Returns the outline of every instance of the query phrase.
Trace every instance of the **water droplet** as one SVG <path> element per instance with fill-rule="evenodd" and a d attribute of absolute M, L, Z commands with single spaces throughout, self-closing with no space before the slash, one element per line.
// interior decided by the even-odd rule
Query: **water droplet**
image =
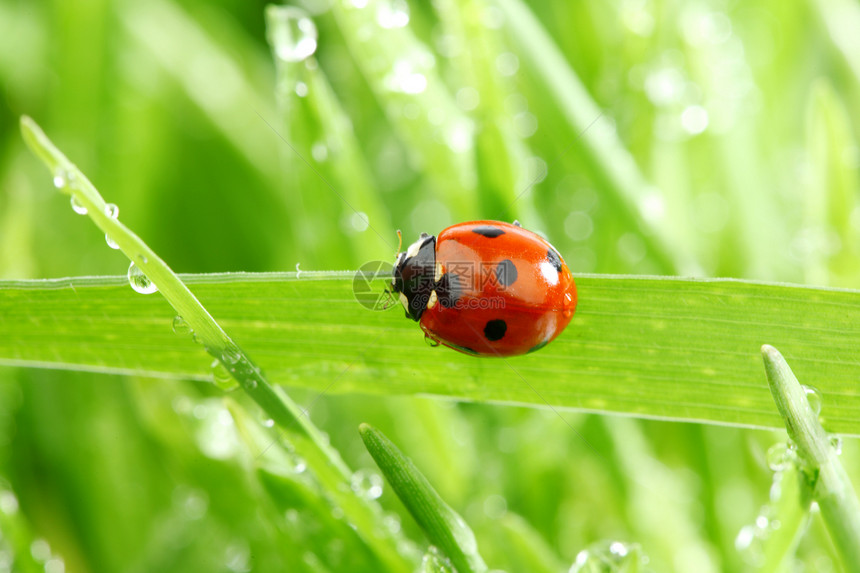
<path fill-rule="evenodd" d="M 178 315 L 173 318 L 172 326 L 174 333 L 181 336 L 184 336 L 192 333 L 192 329 L 188 324 L 183 317 Z"/>
<path fill-rule="evenodd" d="M 381 476 L 374 472 L 366 470 L 358 470 L 352 476 L 350 481 L 352 490 L 359 495 L 369 500 L 374 500 L 380 498 L 383 492 L 383 480 Z"/>
<path fill-rule="evenodd" d="M 225 348 L 221 355 L 222 360 L 228 364 L 233 365 L 237 364 L 241 358 L 241 352 L 238 347 L 229 346 Z"/>
<path fill-rule="evenodd" d="M 401 522 L 399 517 L 396 513 L 386 512 L 383 517 L 383 525 L 386 530 L 393 534 L 398 534 L 401 530 Z"/>
<path fill-rule="evenodd" d="M 440 342 L 429 335 L 425 333 L 424 340 L 427 345 L 434 348 L 440 346 Z"/>
<path fill-rule="evenodd" d="M 238 573 L 246 573 L 251 571 L 250 561 L 251 557 L 250 547 L 246 541 L 241 539 L 237 539 L 227 545 L 224 555 L 224 561 L 227 568 L 231 571 Z"/>
<path fill-rule="evenodd" d="M 5 489 L 4 491 L 0 492 L 0 512 L 1 512 L 7 515 L 12 515 L 18 512 L 19 505 L 18 500 L 14 493 Z"/>
<path fill-rule="evenodd" d="M 514 129 L 520 137 L 524 138 L 531 137 L 537 130 L 537 117 L 532 113 L 527 111 L 523 111 L 514 116 Z"/>
<path fill-rule="evenodd" d="M 269 428 L 274 427 L 275 423 L 273 419 L 269 418 L 265 419 L 261 423 L 264 427 Z"/>
<path fill-rule="evenodd" d="M 483 509 L 486 516 L 491 519 L 501 519 L 507 512 L 507 501 L 503 496 L 496 494 L 491 494 L 484 500 Z"/>
<path fill-rule="evenodd" d="M 517 93 L 509 94 L 505 99 L 504 106 L 507 112 L 513 115 L 521 112 L 528 111 L 528 100 L 523 94 Z"/>
<path fill-rule="evenodd" d="M 703 5 L 690 4 L 683 12 L 680 19 L 680 29 L 686 41 L 691 45 L 697 47 L 704 46 L 708 44 L 715 45 L 721 44 L 729 40 L 732 36 L 732 26 L 730 18 L 724 13 L 713 11 Z"/>
<path fill-rule="evenodd" d="M 249 390 L 253 390 L 257 388 L 258 382 L 255 376 L 251 375 L 244 380 L 244 387 Z"/>
<path fill-rule="evenodd" d="M 806 397 L 810 407 L 816 416 L 820 415 L 821 409 L 821 396 L 819 391 L 815 388 L 811 386 L 803 385 L 802 387 L 806 395 Z"/>
<path fill-rule="evenodd" d="M 61 189 L 65 187 L 68 183 L 68 173 L 64 169 L 60 168 L 56 172 L 53 178 L 53 183 L 56 188 Z"/>
<path fill-rule="evenodd" d="M 652 33 L 654 26 L 654 17 L 648 10 L 646 2 L 623 2 L 620 11 L 620 19 L 631 32 L 640 36 L 647 37 Z"/>
<path fill-rule="evenodd" d="M 118 244 L 107 234 L 105 234 L 105 240 L 108 247 L 115 250 L 119 250 L 120 248 Z"/>
<path fill-rule="evenodd" d="M 484 7 L 481 16 L 482 22 L 485 27 L 492 29 L 499 29 L 504 25 L 505 15 L 499 7 L 492 5 L 488 5 Z"/>
<path fill-rule="evenodd" d="M 208 510 L 209 499 L 205 491 L 184 486 L 177 486 L 174 491 L 172 496 L 174 505 L 177 506 L 187 519 L 192 520 L 197 520 L 205 516 Z"/>
<path fill-rule="evenodd" d="M 297 62 L 302 61 L 314 54 L 317 48 L 317 29 L 314 23 L 304 10 L 294 7 L 269 5 L 266 9 L 267 25 L 267 36 L 277 58 L 286 62 Z"/>
<path fill-rule="evenodd" d="M 776 472 L 787 470 L 796 459 L 794 450 L 788 446 L 786 442 L 780 442 L 770 447 L 767 452 L 767 462 L 770 469 Z"/>
<path fill-rule="evenodd" d="M 230 391 L 238 388 L 238 381 L 234 378 L 231 375 L 222 362 L 218 360 L 213 360 L 210 366 L 212 373 L 215 385 L 224 391 Z"/>
<path fill-rule="evenodd" d="M 312 145 L 311 154 L 317 162 L 321 162 L 325 161 L 328 157 L 328 148 L 324 142 L 317 142 Z"/>
<path fill-rule="evenodd" d="M 573 211 L 565 218 L 564 225 L 566 233 L 573 241 L 583 241 L 589 238 L 593 231 L 593 225 L 592 218 L 586 213 L 582 211 Z"/>
<path fill-rule="evenodd" d="M 495 63 L 497 71 L 503 76 L 513 76 L 519 70 L 519 59 L 513 52 L 504 52 L 496 57 Z"/>
<path fill-rule="evenodd" d="M 129 283 L 132 289 L 141 294 L 152 294 L 158 291 L 157 286 L 132 262 L 129 267 L 127 275 Z"/>
<path fill-rule="evenodd" d="M 82 215 L 86 215 L 88 212 L 87 208 L 82 204 L 80 202 L 77 197 L 73 194 L 70 199 L 71 206 L 75 213 Z"/>
<path fill-rule="evenodd" d="M 106 203 L 104 210 L 105 214 L 112 219 L 116 219 L 118 217 L 119 209 L 117 205 L 112 203 Z"/>
<path fill-rule="evenodd" d="M 832 436 L 830 440 L 831 447 L 832 447 L 836 455 L 841 455 L 842 451 L 842 438 L 838 436 Z"/>
<path fill-rule="evenodd" d="M 405 59 L 401 59 L 395 62 L 392 72 L 387 75 L 384 81 L 389 90 L 410 94 L 418 94 L 424 92 L 427 86 L 427 79 L 425 75 L 417 71 L 411 61 Z"/>
<path fill-rule="evenodd" d="M 683 94 L 686 83 L 686 79 L 680 69 L 673 67 L 664 67 L 650 73 L 645 80 L 645 91 L 647 96 L 652 103 L 657 106 L 665 106 L 675 103 L 680 100 Z"/>
<path fill-rule="evenodd" d="M 756 535 L 756 530 L 754 526 L 750 525 L 745 525 L 740 530 L 735 539 L 735 548 L 739 551 L 744 551 L 751 547 Z"/>
<path fill-rule="evenodd" d="M 462 39 L 456 34 L 439 32 L 434 34 L 434 45 L 438 53 L 445 58 L 453 58 L 459 56 L 462 51 Z"/>
<path fill-rule="evenodd" d="M 685 108 L 682 113 L 680 119 L 682 128 L 688 133 L 692 135 L 696 135 L 705 131 L 709 123 L 709 116 L 707 111 L 704 107 L 697 105 L 693 105 Z"/>
<path fill-rule="evenodd" d="M 643 570 L 648 562 L 648 558 L 637 543 L 626 543 L 619 541 L 600 541 L 590 545 L 587 549 L 580 551 L 568 573 L 620 573 L 626 571 L 638 571 Z"/>
<path fill-rule="evenodd" d="M 405 0 L 384 0 L 379 2 L 376 14 L 377 23 L 383 28 L 389 29 L 405 27 L 410 21 L 409 7 Z"/>
<path fill-rule="evenodd" d="M 652 189 L 639 198 L 639 209 L 642 216 L 650 222 L 655 223 L 660 222 L 664 217 L 666 209 L 664 200 L 659 190 Z"/>
<path fill-rule="evenodd" d="M 471 111 L 477 108 L 480 102 L 480 97 L 479 93 L 474 87 L 466 86 L 457 91 L 456 96 L 456 101 L 459 108 L 464 111 Z"/>
<path fill-rule="evenodd" d="M 353 213 L 350 217 L 350 224 L 353 230 L 358 232 L 362 232 L 366 231 L 369 227 L 369 219 L 367 214 L 361 211 Z"/>
<path fill-rule="evenodd" d="M 51 551 L 50 546 L 46 540 L 42 539 L 35 539 L 30 546 L 30 552 L 33 558 L 37 561 L 43 562 L 51 558 Z"/>
<path fill-rule="evenodd" d="M 295 88 L 295 92 L 298 97 L 303 97 L 307 96 L 308 92 L 308 87 L 306 83 L 301 81 L 297 81 Z"/>
<path fill-rule="evenodd" d="M 293 454 L 289 454 L 285 459 L 287 466 L 286 470 L 290 473 L 296 474 L 300 474 L 306 471 L 307 467 L 306 461 L 301 457 L 297 455 Z"/>

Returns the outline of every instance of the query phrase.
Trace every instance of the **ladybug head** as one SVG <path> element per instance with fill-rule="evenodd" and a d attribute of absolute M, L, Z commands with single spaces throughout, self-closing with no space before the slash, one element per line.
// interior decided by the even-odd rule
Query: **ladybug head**
<path fill-rule="evenodd" d="M 423 232 L 417 241 L 410 245 L 406 251 L 398 254 L 393 271 L 391 290 L 399 294 L 399 298 L 405 309 L 407 317 L 418 321 L 426 308 L 435 287 L 436 262 L 435 255 L 436 238 Z"/>

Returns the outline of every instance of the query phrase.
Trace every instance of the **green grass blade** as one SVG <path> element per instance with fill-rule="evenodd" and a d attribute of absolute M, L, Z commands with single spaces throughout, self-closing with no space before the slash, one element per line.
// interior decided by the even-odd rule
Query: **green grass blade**
<path fill-rule="evenodd" d="M 783 357 L 773 346 L 765 345 L 762 350 L 768 381 L 778 408 L 785 421 L 789 436 L 797 446 L 798 453 L 804 464 L 801 468 L 812 477 L 814 485 L 813 497 L 819 504 L 824 521 L 843 560 L 846 571 L 855 572 L 860 571 L 860 502 L 831 442 L 818 420 L 818 414 L 810 405 L 807 395 Z"/>
<path fill-rule="evenodd" d="M 459 573 L 481 573 L 488 570 L 478 551 L 474 534 L 462 518 L 450 507 L 444 501 L 411 461 L 389 440 L 378 430 L 366 424 L 362 424 L 360 428 L 361 436 L 369 452 L 401 500 L 424 531 L 431 543 L 447 556 Z"/>
<path fill-rule="evenodd" d="M 534 354 L 507 360 L 477 359 L 442 348 L 427 348 L 419 329 L 396 308 L 386 312 L 370 312 L 355 302 L 350 274 L 302 274 L 233 274 L 182 276 L 188 286 L 242 347 L 250 351 L 273 382 L 330 392 L 393 395 L 434 394 L 468 400 L 535 404 L 667 419 L 707 421 L 742 426 L 783 427 L 757 360 L 757 351 L 765 340 L 778 344 L 792 360 L 798 375 L 821 391 L 828 431 L 860 435 L 860 389 L 857 385 L 858 360 L 855 341 L 860 337 L 860 292 L 740 281 L 618 276 L 577 276 L 580 304 L 570 326 L 556 341 Z M 160 297 L 144 297 L 132 291 L 123 277 L 0 282 L 0 364 L 213 380 L 205 350 L 188 338 L 172 334 L 170 325 L 176 313 Z M 370 287 L 382 292 L 384 280 Z"/>

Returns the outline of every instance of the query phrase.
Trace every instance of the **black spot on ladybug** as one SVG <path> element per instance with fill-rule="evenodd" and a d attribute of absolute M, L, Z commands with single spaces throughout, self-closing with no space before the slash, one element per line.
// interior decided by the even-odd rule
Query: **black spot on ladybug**
<path fill-rule="evenodd" d="M 487 322 L 484 329 L 484 334 L 489 341 L 496 341 L 502 339 L 506 332 L 507 326 L 505 321 L 501 319 L 495 319 Z"/>
<path fill-rule="evenodd" d="M 527 353 L 530 353 L 535 352 L 541 349 L 546 346 L 549 342 L 549 340 L 545 340 L 530 348 Z"/>
<path fill-rule="evenodd" d="M 562 261 L 560 255 L 553 249 L 549 249 L 547 252 L 547 258 L 549 262 L 553 265 L 557 272 L 561 272 L 562 268 Z"/>
<path fill-rule="evenodd" d="M 506 287 L 512 285 L 517 279 L 518 275 L 516 267 L 512 261 L 508 259 L 505 259 L 498 264 L 495 270 L 496 279 L 500 285 Z"/>
<path fill-rule="evenodd" d="M 472 232 L 483 236 L 489 238 L 495 238 L 506 233 L 498 227 L 490 226 L 479 226 L 472 229 Z"/>

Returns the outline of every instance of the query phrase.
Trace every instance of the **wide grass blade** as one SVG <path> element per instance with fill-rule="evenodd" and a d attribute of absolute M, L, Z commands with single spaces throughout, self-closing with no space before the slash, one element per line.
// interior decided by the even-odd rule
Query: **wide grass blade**
<path fill-rule="evenodd" d="M 427 348 L 417 327 L 396 308 L 388 312 L 370 311 L 355 302 L 351 273 L 303 274 L 232 274 L 182 276 L 183 282 L 276 383 L 337 393 L 353 392 L 390 395 L 432 394 L 468 400 L 532 404 L 660 418 L 763 427 L 782 427 L 757 359 L 762 342 L 775 343 L 789 356 L 799 377 L 822 392 L 824 425 L 831 432 L 860 435 L 860 394 L 856 340 L 860 334 L 860 292 L 740 281 L 620 276 L 577 276 L 580 304 L 569 328 L 555 341 L 535 354 L 505 360 L 472 358 L 443 348 Z M 190 339 L 170 331 L 175 312 L 163 299 L 135 294 L 124 277 L 0 282 L 0 364 L 213 380 L 205 351 Z M 361 288 L 383 292 L 383 279 Z"/>

